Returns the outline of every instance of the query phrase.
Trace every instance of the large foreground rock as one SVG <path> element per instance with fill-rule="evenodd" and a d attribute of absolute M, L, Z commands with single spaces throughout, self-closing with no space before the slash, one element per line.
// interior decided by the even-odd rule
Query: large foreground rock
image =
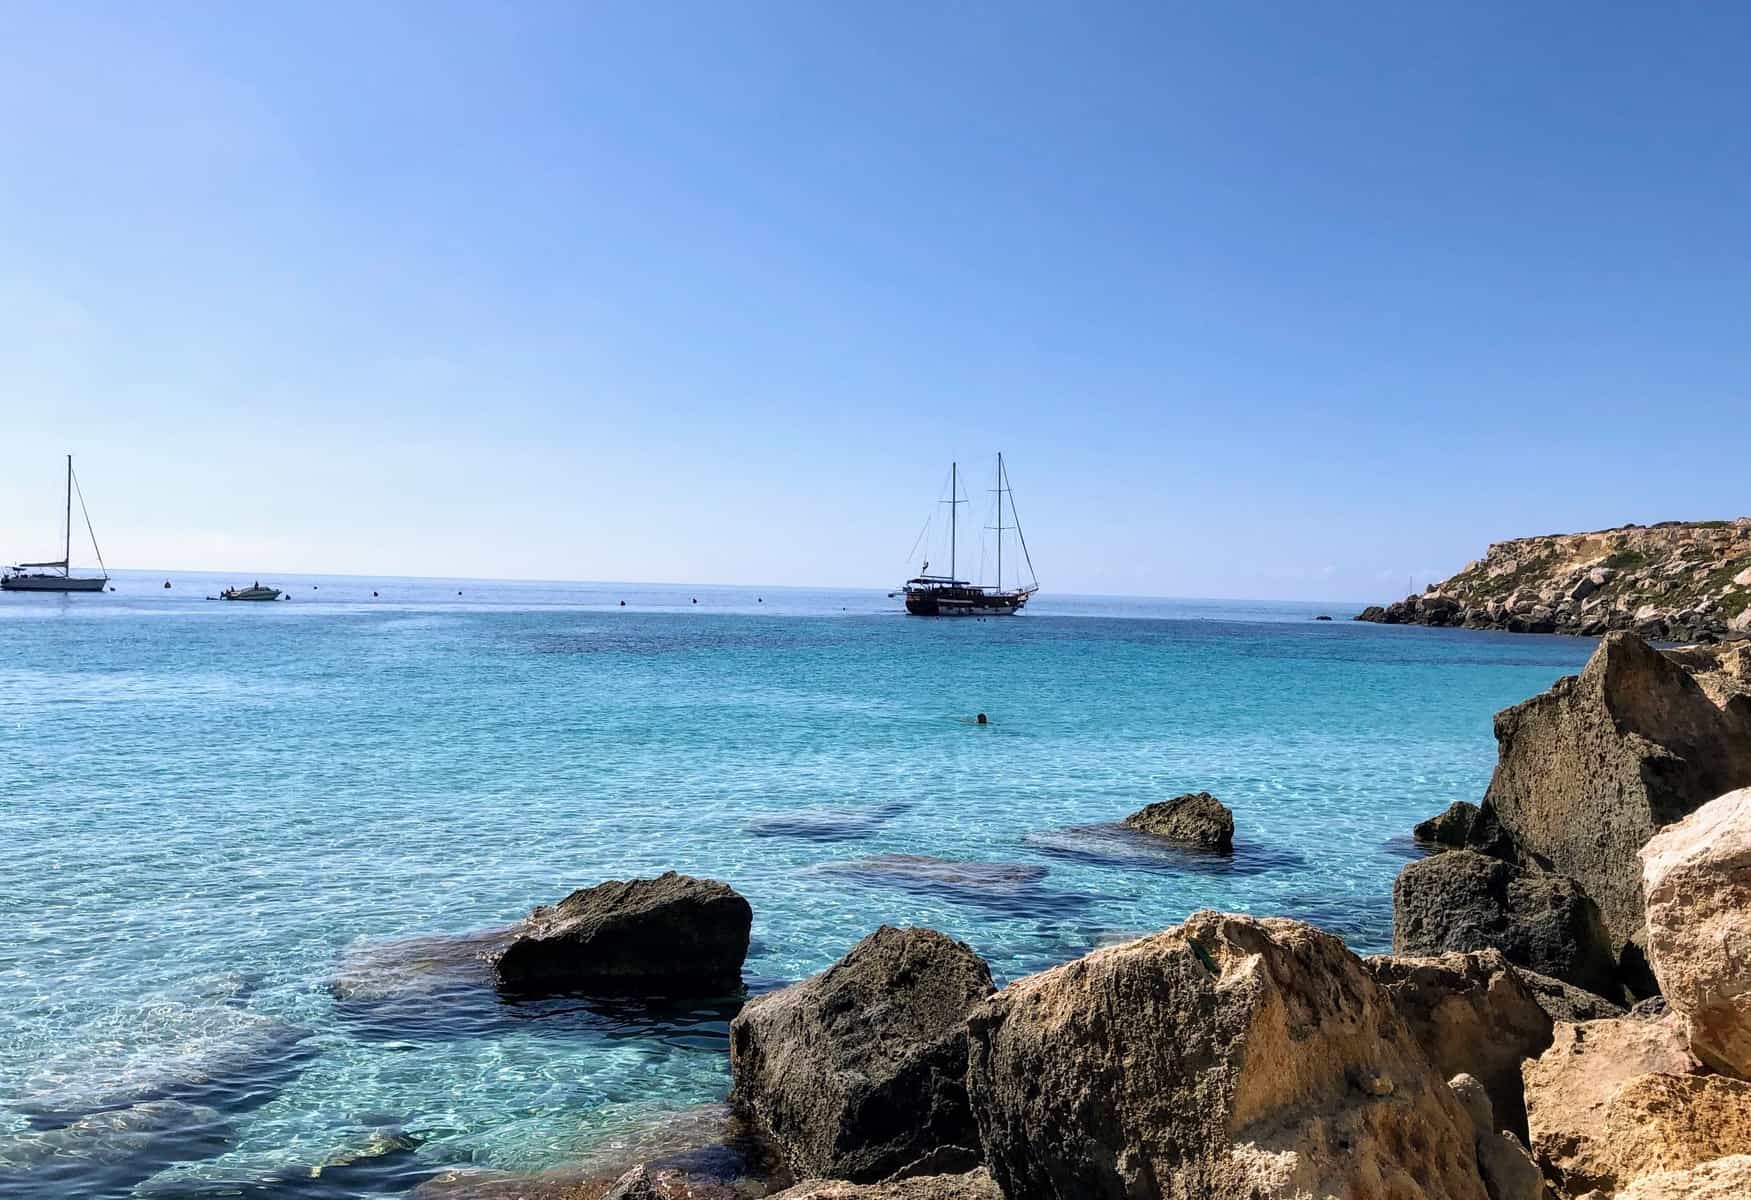
<path fill-rule="evenodd" d="M 1751 1195 L 1751 1154 L 1736 1154 L 1711 1161 L 1686 1171 L 1664 1171 L 1642 1176 L 1618 1194 L 1617 1200 L 1742 1200 Z"/>
<path fill-rule="evenodd" d="M 1542 1056 L 1524 1065 L 1525 1097 L 1532 1150 L 1548 1177 L 1561 1183 L 1567 1193 L 1578 1196 L 1594 1188 L 1610 1192 L 1648 1169 L 1645 1152 L 1623 1138 L 1626 1108 L 1618 1096 L 1628 1084 L 1646 1077 L 1673 1078 L 1692 1074 L 1699 1066 L 1689 1052 L 1682 1026 L 1672 1019 L 1655 1021 L 1623 1018 L 1554 1026 L 1552 1045 Z"/>
<path fill-rule="evenodd" d="M 1751 1079 L 1751 787 L 1719 797 L 1656 836 L 1642 849 L 1651 965 L 1670 1006 L 1687 1018 L 1692 1051 L 1708 1066 L 1743 1079 Z"/>
<path fill-rule="evenodd" d="M 1434 856 L 1406 866 L 1394 884 L 1394 954 L 1423 956 L 1497 948 L 1513 963 L 1597 993 L 1610 994 L 1618 992 L 1616 960 L 1596 906 L 1570 879 L 1536 870 L 1529 870 L 1465 849 Z"/>
<path fill-rule="evenodd" d="M 1470 1117 L 1477 1132 L 1476 1149 L 1479 1169 L 1491 1200 L 1545 1200 L 1548 1195 L 1541 1173 L 1520 1136 L 1504 1130 L 1494 1111 L 1484 1085 L 1472 1075 L 1461 1073 L 1450 1080 L 1449 1085 Z"/>
<path fill-rule="evenodd" d="M 656 879 L 610 881 L 571 893 L 556 905 L 539 907 L 514 930 L 509 941 L 491 960 L 501 985 L 511 990 L 592 992 L 610 994 L 720 995 L 738 988 L 749 942 L 752 914 L 748 901 L 725 883 L 668 872 Z"/>
<path fill-rule="evenodd" d="M 1500 756 L 1473 834 L 1473 844 L 1574 878 L 1599 907 L 1615 953 L 1627 950 L 1644 921 L 1643 880 L 1637 852 L 1654 833 L 1723 793 L 1751 783 L 1751 696 L 1717 692 L 1725 702 L 1717 703 L 1684 665 L 1625 632 L 1606 636 L 1580 675 L 1559 680 L 1550 690 L 1498 714 L 1494 722 Z"/>
<path fill-rule="evenodd" d="M 1369 1197 L 1384 1200 L 1483 1200 L 1472 1122 L 1426 1059 L 1396 1005 L 1338 939 L 1299 922 L 1200 912 L 1172 930 L 1094 953 L 1010 985 L 973 1012 L 968 1082 L 989 1169 L 1007 1197 L 1242 1200 L 1297 1196 Z"/>
<path fill-rule="evenodd" d="M 1472 1076 L 1484 1086 L 1495 1119 L 1484 1128 L 1491 1133 L 1506 1129 L 1525 1139 L 1527 1133 L 1521 1074 L 1522 1061 L 1539 1055 L 1551 1044 L 1553 1023 L 1527 985 L 1499 951 L 1487 950 L 1463 954 L 1452 953 L 1430 958 L 1378 956 L 1364 960 L 1369 971 L 1395 1001 L 1429 1061 L 1442 1076 Z"/>
<path fill-rule="evenodd" d="M 966 1095 L 967 1013 L 995 990 L 986 964 L 967 946 L 933 930 L 881 927 L 821 975 L 750 1002 L 731 1024 L 732 1100 L 769 1132 L 797 1176 L 874 1182 L 900 1172 L 915 1174 L 965 1171 L 978 1164 L 977 1133 Z"/>
<path fill-rule="evenodd" d="M 1209 792 L 1198 792 L 1151 804 L 1125 818 L 1124 824 L 1133 829 L 1181 843 L 1219 851 L 1231 851 L 1233 846 L 1234 820 L 1231 811 Z"/>

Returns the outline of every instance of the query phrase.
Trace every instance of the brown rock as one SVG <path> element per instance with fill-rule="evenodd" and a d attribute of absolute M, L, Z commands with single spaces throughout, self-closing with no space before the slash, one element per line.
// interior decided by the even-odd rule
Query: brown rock
<path fill-rule="evenodd" d="M 968 1085 L 990 1171 L 1007 1197 L 1240 1200 L 1307 1195 L 1409 1200 L 1482 1199 L 1471 1119 L 1422 1053 L 1395 1003 L 1337 938 L 1297 922 L 1201 912 L 1172 930 L 1094 953 L 1010 985 L 971 1015 Z"/>
<path fill-rule="evenodd" d="M 1608 634 L 1579 676 L 1559 680 L 1550 690 L 1496 715 L 1499 756 L 1472 841 L 1497 837 L 1486 849 L 1569 876 L 1598 904 L 1614 951 L 1621 953 L 1644 923 L 1644 896 L 1637 852 L 1653 833 L 1724 792 L 1751 783 L 1751 698 L 1737 697 L 1724 706 L 1715 703 L 1684 667 L 1628 633 Z"/>
<path fill-rule="evenodd" d="M 1622 1017 L 1627 1011 L 1619 1004 L 1553 977 L 1540 974 L 1522 967 L 1516 967 L 1515 971 L 1540 1006 L 1553 1021 L 1577 1022 Z"/>
<path fill-rule="evenodd" d="M 1725 1155 L 1751 1149 L 1751 1083 L 1715 1075 L 1650 1074 L 1627 1081 L 1613 1097 L 1606 1111 L 1605 1139 L 1620 1185 L 1649 1172 L 1688 1169 Z"/>
<path fill-rule="evenodd" d="M 1751 1195 L 1751 1154 L 1736 1154 L 1708 1162 L 1686 1171 L 1657 1172 L 1640 1177 L 1618 1194 L 1617 1200 L 1742 1200 Z"/>
<path fill-rule="evenodd" d="M 1564 980 L 1597 993 L 1618 990 L 1616 962 L 1597 908 L 1571 879 L 1535 869 L 1523 869 L 1511 863 L 1468 850 L 1453 850 L 1405 866 L 1394 885 L 1394 954 L 1421 956 L 1495 948 L 1517 965 Z"/>
<path fill-rule="evenodd" d="M 1476 1148 L 1479 1170 L 1491 1200 L 1545 1200 L 1549 1193 L 1539 1170 L 1521 1139 L 1514 1134 L 1500 1129 L 1484 1085 L 1472 1075 L 1461 1073 L 1450 1080 L 1449 1085 L 1470 1117 L 1477 1132 Z"/>
<path fill-rule="evenodd" d="M 1531 1150 L 1550 1180 L 1561 1182 L 1565 1191 L 1577 1196 L 1591 1189 L 1612 1190 L 1624 1181 L 1612 1143 L 1612 1102 L 1628 1081 L 1647 1075 L 1685 1075 L 1699 1067 L 1689 1052 L 1682 1027 L 1673 1020 L 1647 1021 L 1622 1018 L 1554 1026 L 1552 1047 L 1523 1067 Z"/>
<path fill-rule="evenodd" d="M 1495 1120 L 1484 1127 L 1491 1132 L 1507 1129 L 1523 1138 L 1528 1136 L 1520 1070 L 1523 1060 L 1538 1056 L 1552 1043 L 1552 1021 L 1500 951 L 1488 950 L 1464 954 L 1455 953 L 1429 958 L 1378 956 L 1363 960 L 1370 973 L 1395 1001 L 1428 1059 L 1440 1075 L 1476 1077 L 1486 1089 Z"/>
<path fill-rule="evenodd" d="M 920 1176 L 874 1184 L 856 1184 L 832 1180 L 809 1180 L 777 1194 L 771 1200 L 1003 1200 L 1003 1195 L 983 1168 L 963 1174 Z"/>
<path fill-rule="evenodd" d="M 1214 850 L 1227 851 L 1233 848 L 1234 821 L 1231 811 L 1207 791 L 1179 796 L 1167 801 L 1153 803 L 1125 818 L 1124 824 L 1133 829 L 1179 842 Z"/>
<path fill-rule="evenodd" d="M 731 1024 L 732 1102 L 752 1115 L 777 1144 L 796 1175 L 873 1182 L 898 1174 L 932 1174 L 967 1170 L 978 1164 L 977 1135 L 966 1094 L 967 1013 L 994 990 L 987 965 L 967 946 L 933 930 L 882 927 L 822 974 L 749 1002 Z"/>
<path fill-rule="evenodd" d="M 1413 837 L 1421 842 L 1452 847 L 1460 847 L 1466 845 L 1478 810 L 1477 806 L 1465 801 L 1455 801 L 1445 810 L 1436 816 L 1419 823 L 1413 828 Z"/>
<path fill-rule="evenodd" d="M 511 941 L 491 958 L 501 986 L 514 990 L 714 995 L 736 990 L 749 942 L 752 914 L 748 902 L 725 883 L 668 873 L 656 879 L 610 881 L 571 893 L 556 905 L 539 907 L 512 931 Z"/>
<path fill-rule="evenodd" d="M 1721 796 L 1657 835 L 1641 850 L 1647 899 L 1650 961 L 1669 1006 L 1687 1018 L 1691 1050 L 1710 1068 L 1751 1080 L 1751 787 Z"/>

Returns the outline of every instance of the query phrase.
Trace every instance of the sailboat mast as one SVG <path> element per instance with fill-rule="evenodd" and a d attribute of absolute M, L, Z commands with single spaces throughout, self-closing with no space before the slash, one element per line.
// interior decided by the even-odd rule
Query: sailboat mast
<path fill-rule="evenodd" d="M 951 564 L 950 579 L 952 583 L 956 577 L 957 527 L 958 491 L 958 463 L 951 462 Z"/>
<path fill-rule="evenodd" d="M 996 483 L 997 515 L 996 564 L 997 570 L 996 585 L 999 592 L 1002 588 L 1002 566 L 1003 526 L 1002 522 L 1003 470 L 1002 453 L 997 453 L 997 476 Z"/>
<path fill-rule="evenodd" d="M 71 457 L 70 452 L 66 457 L 67 472 L 66 479 L 66 500 L 64 534 L 64 547 L 62 565 L 64 572 L 70 574 L 71 501 L 72 495 L 72 476 Z"/>

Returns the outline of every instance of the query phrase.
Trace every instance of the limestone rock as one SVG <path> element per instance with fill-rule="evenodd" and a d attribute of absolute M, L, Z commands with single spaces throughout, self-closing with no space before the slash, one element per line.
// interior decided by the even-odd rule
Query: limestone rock
<path fill-rule="evenodd" d="M 1428 1059 L 1440 1075 L 1476 1077 L 1486 1089 L 1495 1121 L 1482 1126 L 1489 1131 L 1510 1130 L 1524 1138 L 1527 1134 L 1521 1075 L 1522 1060 L 1540 1055 L 1551 1043 L 1553 1022 L 1502 954 L 1493 950 L 1426 958 L 1377 956 L 1363 960 L 1370 973 L 1395 1001 Z"/>
<path fill-rule="evenodd" d="M 1426 1059 L 1391 998 L 1338 939 L 1299 922 L 1200 912 L 1175 929 L 1103 950 L 1012 984 L 976 1009 L 971 1017 L 968 1083 L 989 1170 L 1007 1197 L 1184 1198 L 1242 1200 L 1309 1195 L 1482 1200 L 1471 1119 Z"/>
<path fill-rule="evenodd" d="M 999 1191 L 988 1172 L 981 1168 L 964 1174 L 919 1176 L 873 1184 L 857 1184 L 832 1180 L 809 1180 L 776 1194 L 769 1200 L 1003 1200 L 1003 1194 Z"/>
<path fill-rule="evenodd" d="M 1153 803 L 1125 818 L 1124 824 L 1131 828 L 1175 841 L 1221 851 L 1232 850 L 1234 823 L 1231 811 L 1207 791 L 1179 796 L 1167 801 Z"/>
<path fill-rule="evenodd" d="M 1617 990 L 1615 961 L 1595 904 L 1567 878 L 1521 867 L 1468 850 L 1455 850 L 1407 865 L 1394 886 L 1394 954 L 1423 956 L 1495 948 L 1516 964 L 1598 993 Z"/>
<path fill-rule="evenodd" d="M 1542 1175 L 1522 1141 L 1515 1134 L 1501 1130 L 1484 1085 L 1473 1076 L 1462 1073 L 1449 1080 L 1449 1085 L 1471 1118 L 1477 1131 L 1476 1148 L 1479 1170 L 1491 1200 L 1545 1200 L 1548 1194 Z"/>
<path fill-rule="evenodd" d="M 1751 1079 L 1751 788 L 1743 788 L 1717 798 L 1655 836 L 1641 851 L 1647 900 L 1650 961 L 1669 1005 L 1687 1018 L 1691 1050 L 1708 1066 L 1743 1079 Z"/>
<path fill-rule="evenodd" d="M 741 968 L 748 948 L 752 914 L 748 901 L 726 884 L 669 872 L 656 879 L 610 881 L 571 893 L 556 905 L 539 907 L 514 930 L 508 944 L 491 958 L 501 986 L 520 991 L 577 991 L 616 994 L 722 995 L 739 987 Z"/>
<path fill-rule="evenodd" d="M 1540 974 L 1522 967 L 1515 967 L 1516 973 L 1540 1006 L 1553 1021 L 1577 1022 L 1622 1017 L 1626 1010 L 1619 1004 L 1553 977 Z"/>
<path fill-rule="evenodd" d="M 1416 825 L 1413 829 L 1413 836 L 1417 841 L 1452 847 L 1461 847 L 1466 844 L 1478 810 L 1477 806 L 1465 801 L 1455 801 L 1443 812 Z"/>
<path fill-rule="evenodd" d="M 1637 852 L 1654 833 L 1730 789 L 1751 784 L 1751 696 L 1718 706 L 1684 667 L 1628 633 L 1606 636 L 1580 675 L 1560 680 L 1548 691 L 1498 714 L 1494 723 L 1500 756 L 1480 814 L 1473 845 L 1497 830 L 1502 835 L 1490 850 L 1573 878 L 1598 905 L 1615 955 L 1627 947 L 1644 922 L 1643 883 Z"/>
<path fill-rule="evenodd" d="M 1613 1190 L 1640 1171 L 1621 1174 L 1625 1167 L 1615 1146 L 1614 1101 L 1627 1083 L 1647 1075 L 1683 1076 L 1695 1072 L 1699 1066 L 1688 1051 L 1682 1027 L 1674 1020 L 1648 1021 L 1621 1018 L 1555 1026 L 1552 1045 L 1537 1059 L 1524 1064 L 1525 1098 L 1532 1151 L 1549 1179 L 1560 1181 L 1567 1192 L 1577 1196 L 1591 1189 Z"/>
<path fill-rule="evenodd" d="M 1751 1154 L 1740 1153 L 1717 1159 L 1686 1171 L 1664 1171 L 1642 1176 L 1618 1193 L 1617 1200 L 1742 1200 L 1751 1194 Z"/>
<path fill-rule="evenodd" d="M 821 975 L 749 1002 L 731 1024 L 732 1102 L 752 1115 L 777 1144 L 796 1175 L 874 1182 L 892 1175 L 962 1171 L 977 1165 L 977 1133 L 966 1095 L 967 1013 L 994 990 L 988 966 L 967 946 L 933 930 L 881 927 Z"/>

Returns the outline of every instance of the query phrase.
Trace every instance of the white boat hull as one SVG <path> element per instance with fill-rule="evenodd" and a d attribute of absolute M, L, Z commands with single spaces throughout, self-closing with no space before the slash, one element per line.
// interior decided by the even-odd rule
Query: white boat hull
<path fill-rule="evenodd" d="M 0 578 L 0 590 L 26 592 L 103 592 L 108 582 L 107 577 L 67 577 L 55 575 L 8 575 Z"/>

